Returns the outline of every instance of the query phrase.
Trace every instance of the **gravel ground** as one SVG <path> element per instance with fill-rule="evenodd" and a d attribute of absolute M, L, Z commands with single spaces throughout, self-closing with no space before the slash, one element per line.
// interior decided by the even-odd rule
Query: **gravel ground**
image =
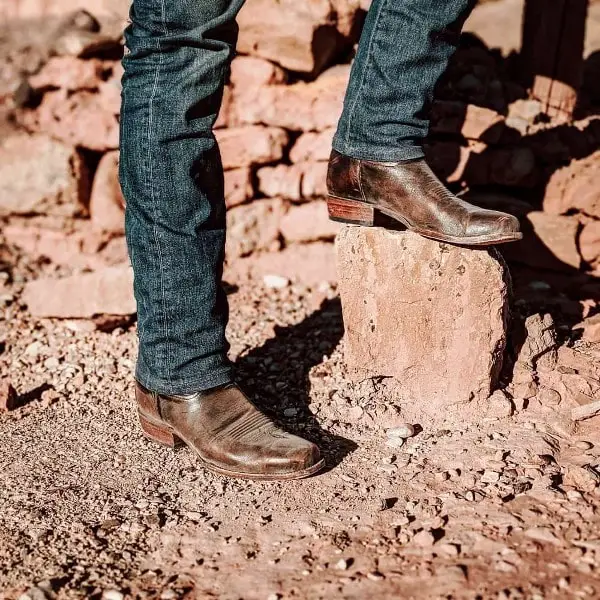
<path fill-rule="evenodd" d="M 230 287 L 232 356 L 238 360 L 241 381 L 283 425 L 321 444 L 329 466 L 321 476 L 293 483 L 258 483 L 228 480 L 204 471 L 189 450 L 170 451 L 143 439 L 138 429 L 133 404 L 132 374 L 136 349 L 135 324 L 125 323 L 108 333 L 94 329 L 88 321 L 32 321 L 19 303 L 21 283 L 49 266 L 31 265 L 12 255 L 0 258 L 16 267 L 0 295 L 5 319 L 0 320 L 0 370 L 18 390 L 22 407 L 0 415 L 0 598 L 42 599 L 47 598 L 207 598 L 271 600 L 293 598 L 600 598 L 600 536 L 598 478 L 595 468 L 600 462 L 600 434 L 591 425 L 574 435 L 558 434 L 543 411 L 528 407 L 507 418 L 453 424 L 444 429 L 423 425 L 404 443 L 386 436 L 386 427 L 402 419 L 397 389 L 384 380 L 351 385 L 344 378 L 341 310 L 334 287 L 267 289 L 258 281 Z"/>

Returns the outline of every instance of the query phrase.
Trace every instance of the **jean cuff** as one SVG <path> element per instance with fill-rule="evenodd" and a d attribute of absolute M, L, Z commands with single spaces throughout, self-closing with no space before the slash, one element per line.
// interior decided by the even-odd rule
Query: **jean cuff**
<path fill-rule="evenodd" d="M 346 156 L 356 159 L 377 162 L 398 162 L 415 160 L 420 159 L 425 157 L 424 151 L 421 146 L 410 145 L 390 148 L 372 148 L 357 146 L 350 146 L 341 142 L 334 138 L 332 146 L 334 150 Z"/>
<path fill-rule="evenodd" d="M 219 369 L 213 371 L 209 374 L 197 379 L 188 379 L 180 382 L 166 381 L 141 372 L 139 368 L 136 371 L 136 378 L 138 382 L 147 389 L 160 394 L 169 395 L 185 395 L 207 391 L 214 388 L 229 384 L 234 382 L 234 368 L 232 364 L 228 364 Z"/>

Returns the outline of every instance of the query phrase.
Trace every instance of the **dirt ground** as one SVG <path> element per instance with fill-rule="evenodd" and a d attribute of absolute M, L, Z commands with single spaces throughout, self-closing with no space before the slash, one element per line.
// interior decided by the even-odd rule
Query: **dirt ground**
<path fill-rule="evenodd" d="M 188 449 L 172 452 L 143 439 L 137 426 L 133 402 L 132 374 L 136 349 L 135 325 L 125 323 L 109 332 L 94 330 L 87 321 L 32 321 L 19 302 L 23 282 L 44 267 L 11 256 L 11 278 L 2 290 L 4 319 L 0 320 L 0 369 L 19 391 L 22 407 L 0 415 L 0 598 L 41 600 L 45 598 L 208 598 L 260 600 L 303 598 L 600 598 L 600 496 L 595 468 L 600 462 L 600 436 L 594 418 L 575 430 L 564 431 L 539 404 L 517 407 L 514 416 L 430 427 L 425 422 L 401 448 L 386 436 L 385 428 L 417 413 L 402 406 L 401 390 L 384 380 L 352 385 L 344 377 L 341 309 L 333 287 L 322 285 L 312 289 L 296 285 L 277 290 L 249 281 L 230 286 L 232 356 L 239 360 L 241 381 L 257 395 L 262 406 L 286 426 L 321 444 L 327 459 L 327 471 L 308 480 L 283 484 L 234 481 L 207 473 Z M 599 351 L 592 344 L 585 350 L 593 355 Z"/>

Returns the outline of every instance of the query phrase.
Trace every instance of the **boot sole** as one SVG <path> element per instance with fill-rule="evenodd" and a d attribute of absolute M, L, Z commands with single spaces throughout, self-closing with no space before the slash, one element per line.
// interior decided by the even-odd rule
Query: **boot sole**
<path fill-rule="evenodd" d="M 360 201 L 345 199 L 330 195 L 327 200 L 329 217 L 332 221 L 348 224 L 372 227 L 377 226 L 376 222 L 378 214 L 382 214 L 400 224 L 407 230 L 432 240 L 465 246 L 485 246 L 512 242 L 521 240 L 524 235 L 520 232 L 505 236 L 480 236 L 466 237 L 450 236 L 412 226 L 400 216 L 388 210 L 375 207 Z"/>
<path fill-rule="evenodd" d="M 217 474 L 240 479 L 270 481 L 282 481 L 302 479 L 312 476 L 323 469 L 325 465 L 325 460 L 321 459 L 318 463 L 306 469 L 283 474 L 256 474 L 243 472 L 239 472 L 221 468 L 207 461 L 188 441 L 176 434 L 170 426 L 164 423 L 161 423 L 149 418 L 138 411 L 138 415 L 143 435 L 149 440 L 170 448 L 175 449 L 185 446 L 189 447 L 199 458 L 205 468 L 212 472 Z"/>

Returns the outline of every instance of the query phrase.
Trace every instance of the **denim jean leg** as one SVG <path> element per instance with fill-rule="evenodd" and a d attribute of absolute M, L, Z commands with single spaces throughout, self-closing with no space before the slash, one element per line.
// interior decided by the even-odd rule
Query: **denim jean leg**
<path fill-rule="evenodd" d="M 136 376 L 145 387 L 164 394 L 186 394 L 229 383 L 233 378 L 225 332 L 228 316 L 227 300 L 221 284 L 225 238 L 225 212 L 222 164 L 212 129 L 220 107 L 224 83 L 237 38 L 235 18 L 244 0 L 134 0 L 131 12 L 131 23 L 126 32 L 121 121 L 120 178 L 126 202 L 126 234 L 134 275 L 134 288 L 138 309 L 139 351 Z"/>
<path fill-rule="evenodd" d="M 343 154 L 362 160 L 391 161 L 411 160 L 423 157 L 422 143 L 428 132 L 430 107 L 435 84 L 445 69 L 457 43 L 462 26 L 474 4 L 473 0 L 373 0 L 365 24 L 352 70 L 342 113 L 333 144 L 334 149 Z"/>

